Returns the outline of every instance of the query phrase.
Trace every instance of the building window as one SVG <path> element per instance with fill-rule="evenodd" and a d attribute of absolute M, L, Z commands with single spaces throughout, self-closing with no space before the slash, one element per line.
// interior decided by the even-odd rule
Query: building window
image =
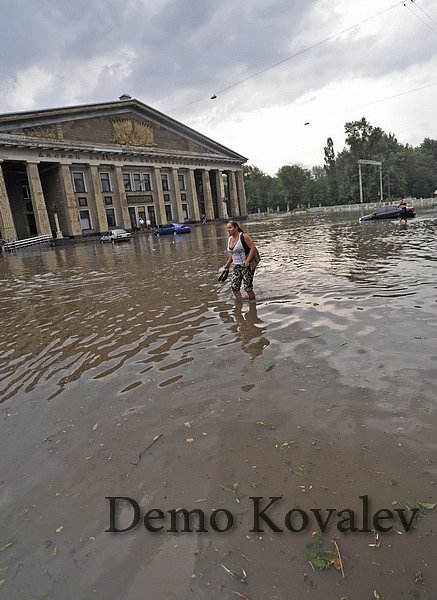
<path fill-rule="evenodd" d="M 133 186 L 133 191 L 143 191 L 142 178 L 140 173 L 134 173 L 132 174 Z"/>
<path fill-rule="evenodd" d="M 88 205 L 87 198 L 85 197 L 79 197 L 78 200 L 78 205 L 81 207 L 87 207 Z"/>
<path fill-rule="evenodd" d="M 132 191 L 131 180 L 130 173 L 124 172 L 123 172 L 123 179 L 125 191 L 128 192 Z"/>
<path fill-rule="evenodd" d="M 90 230 L 92 229 L 92 225 L 90 215 L 90 211 L 88 210 L 79 210 L 79 215 L 81 227 L 82 230 Z"/>
<path fill-rule="evenodd" d="M 86 188 L 85 184 L 84 173 L 82 172 L 73 172 L 72 175 L 73 179 L 74 191 L 77 193 L 82 193 L 86 192 Z"/>
<path fill-rule="evenodd" d="M 187 220 L 189 219 L 188 204 L 186 203 L 182 203 L 182 208 L 184 219 Z"/>
<path fill-rule="evenodd" d="M 21 186 L 22 192 L 22 196 L 24 200 L 28 200 L 31 199 L 30 192 L 28 185 L 23 185 Z"/>
<path fill-rule="evenodd" d="M 181 201 L 186 201 L 186 194 L 181 194 Z"/>
<path fill-rule="evenodd" d="M 167 174 L 161 174 L 161 178 L 162 186 L 163 191 L 170 191 L 168 176 Z"/>
<path fill-rule="evenodd" d="M 113 205 L 113 200 L 112 196 L 104 196 L 104 203 L 106 206 L 110 206 Z"/>
<path fill-rule="evenodd" d="M 186 190 L 185 177 L 185 175 L 183 174 L 179 174 L 178 176 L 179 184 L 179 188 L 182 192 L 182 190 Z"/>
<path fill-rule="evenodd" d="M 107 220 L 108 228 L 112 228 L 117 226 L 116 219 L 115 209 L 111 208 L 107 209 L 106 210 L 106 218 Z"/>
<path fill-rule="evenodd" d="M 33 206 L 31 200 L 26 200 L 25 203 L 26 207 L 26 211 L 29 213 L 33 213 Z"/>
<path fill-rule="evenodd" d="M 170 194 L 164 194 L 164 201 L 166 202 L 170 202 Z"/>
<path fill-rule="evenodd" d="M 151 177 L 150 174 L 146 173 L 143 173 L 143 177 L 144 189 L 146 191 L 152 191 L 151 181 Z"/>
<path fill-rule="evenodd" d="M 165 204 L 165 208 L 166 218 L 168 222 L 172 221 L 172 211 L 171 204 Z"/>
<path fill-rule="evenodd" d="M 110 175 L 108 172 L 101 172 L 100 175 L 101 187 L 101 191 L 104 192 L 112 192 L 111 188 Z"/>

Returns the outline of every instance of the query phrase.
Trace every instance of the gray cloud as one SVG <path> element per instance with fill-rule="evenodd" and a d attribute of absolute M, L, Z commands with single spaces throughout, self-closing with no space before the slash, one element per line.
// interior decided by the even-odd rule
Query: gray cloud
<path fill-rule="evenodd" d="M 311 46 L 372 14 L 372 7 L 366 15 L 343 14 L 345 4 L 320 0 L 253 0 L 246 2 L 226 0 L 77 0 L 73 3 L 69 0 L 17 0 L 13 3 L 3 0 L 0 28 L 0 50 L 4 59 L 0 64 L 0 112 L 116 99 L 122 93 L 127 93 L 186 122 L 204 112 L 204 119 L 226 117 L 271 106 L 288 106 L 304 94 L 315 94 L 329 84 L 360 78 L 379 79 L 431 61 L 436 55 L 435 33 L 426 28 L 407 7 L 399 6 L 359 27 L 329 41 L 256 77 L 250 76 Z M 47 74 L 47 84 L 33 87 L 30 94 L 25 84 L 30 77 L 38 77 L 40 73 Z M 220 91 L 247 78 L 248 80 L 222 93 Z M 219 93 L 216 102 L 208 100 L 212 93 Z M 171 111 L 184 104 L 190 105 L 182 109 Z M 32 67 L 37 67 L 38 71 L 27 74 Z"/>

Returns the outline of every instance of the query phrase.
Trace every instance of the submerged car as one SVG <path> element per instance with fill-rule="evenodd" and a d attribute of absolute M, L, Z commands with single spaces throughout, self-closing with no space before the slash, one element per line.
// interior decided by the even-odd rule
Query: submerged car
<path fill-rule="evenodd" d="M 101 242 L 113 242 L 126 241 L 130 241 L 132 236 L 130 232 L 128 232 L 124 229 L 119 228 L 110 230 L 103 235 L 100 239 Z"/>
<path fill-rule="evenodd" d="M 400 209 L 398 205 L 388 205 L 377 209 L 372 213 L 364 216 L 359 219 L 360 222 L 365 221 L 379 219 L 398 219 L 400 216 Z M 407 211 L 405 217 L 410 218 L 415 217 L 415 212 L 413 207 L 406 207 Z"/>
<path fill-rule="evenodd" d="M 175 235 L 187 233 L 191 232 L 191 228 L 187 225 L 175 223 L 167 223 L 169 224 L 162 225 L 157 229 L 156 234 L 157 236 L 164 235 Z"/>

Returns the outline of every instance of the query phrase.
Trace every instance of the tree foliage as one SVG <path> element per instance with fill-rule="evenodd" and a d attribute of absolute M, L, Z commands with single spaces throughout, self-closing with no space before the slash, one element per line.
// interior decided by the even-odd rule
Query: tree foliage
<path fill-rule="evenodd" d="M 254 166 L 245 167 L 245 181 L 249 212 L 264 211 L 279 206 L 281 210 L 293 209 L 307 206 L 355 203 L 359 201 L 359 187 L 358 160 L 362 159 L 382 162 L 383 192 L 383 199 L 396 199 L 408 196 L 419 197 L 432 197 L 437 187 L 437 141 L 426 137 L 419 147 L 400 144 L 393 133 L 386 133 L 379 127 L 374 127 L 364 117 L 359 120 L 345 123 L 346 147 L 335 155 L 333 140 L 328 137 L 324 152 L 324 167 L 319 166 L 308 169 L 296 164 L 282 166 L 273 178 Z M 364 201 L 373 201 L 380 200 L 380 170 L 378 166 L 363 164 L 361 168 Z"/>

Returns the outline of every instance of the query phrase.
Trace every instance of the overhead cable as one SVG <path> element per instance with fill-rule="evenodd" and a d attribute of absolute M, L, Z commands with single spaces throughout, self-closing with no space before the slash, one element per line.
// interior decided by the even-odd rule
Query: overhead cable
<path fill-rule="evenodd" d="M 304 49 L 253 74 L 233 83 L 230 85 L 210 95 L 210 99 L 215 100 L 218 95 L 262 74 L 311 50 L 324 44 L 352 30 L 377 17 L 394 9 L 401 5 L 407 6 L 405 0 L 401 0 L 395 4 L 366 18 L 361 21 L 314 44 Z M 205 100 L 205 97 L 171 109 L 169 112 L 175 111 Z M 410 2 L 414 2 L 414 0 L 410 0 Z"/>

